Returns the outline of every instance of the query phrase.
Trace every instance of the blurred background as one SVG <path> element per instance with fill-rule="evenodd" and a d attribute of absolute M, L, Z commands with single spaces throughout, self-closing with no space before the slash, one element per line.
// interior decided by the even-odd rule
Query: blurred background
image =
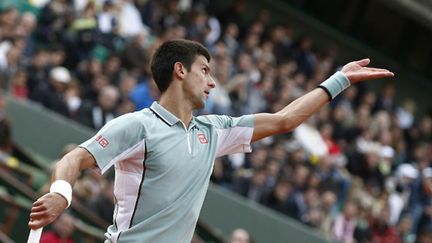
<path fill-rule="evenodd" d="M 377 80 L 350 87 L 315 115 L 291 133 L 265 139 L 253 145 L 253 152 L 217 158 L 208 194 L 201 213 L 193 242 L 267 243 L 288 242 L 432 242 L 432 0 L 335 0 L 331 1 L 303 0 L 236 1 L 180 0 L 1 0 L 0 5 L 0 242 L 25 242 L 28 234 L 27 221 L 32 202 L 49 189 L 50 170 L 57 159 L 88 138 L 110 120 L 123 114 L 148 107 L 159 95 L 149 71 L 150 58 L 155 49 L 166 40 L 184 38 L 199 41 L 209 49 L 212 55 L 212 74 L 217 82 L 204 109 L 196 115 L 214 113 L 235 116 L 259 112 L 274 112 L 314 88 L 347 62 L 367 57 L 372 59 L 371 65 L 392 70 L 397 76 L 391 79 Z M 86 171 L 74 186 L 74 198 L 71 208 L 43 232 L 42 242 L 103 242 L 105 229 L 112 222 L 113 198 L 113 171 L 100 175 L 98 171 Z"/>

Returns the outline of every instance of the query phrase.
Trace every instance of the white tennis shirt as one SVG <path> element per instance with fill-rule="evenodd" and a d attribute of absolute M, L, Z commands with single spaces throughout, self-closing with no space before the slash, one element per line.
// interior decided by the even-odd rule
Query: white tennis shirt
<path fill-rule="evenodd" d="M 251 151 L 250 143 L 252 138 L 254 121 L 252 114 L 236 118 L 226 116 L 212 115 L 193 117 L 188 128 L 176 117 L 155 101 L 151 107 L 119 117 L 109 122 L 93 137 L 80 145 L 92 154 L 103 173 L 114 164 L 115 176 L 114 193 L 116 201 L 112 225 L 108 227 L 105 242 L 115 242 L 190 243 L 207 190 L 215 158 L 224 155 Z"/>

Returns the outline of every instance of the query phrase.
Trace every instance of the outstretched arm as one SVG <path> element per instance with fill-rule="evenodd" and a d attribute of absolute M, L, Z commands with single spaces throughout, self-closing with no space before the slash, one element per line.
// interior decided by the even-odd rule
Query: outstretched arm
<path fill-rule="evenodd" d="M 82 148 L 77 148 L 64 156 L 61 160 L 56 163 L 51 180 L 52 183 L 59 180 L 63 180 L 68 182 L 72 187 L 83 169 L 96 167 L 96 162 L 91 154 L 86 150 Z M 46 226 L 55 220 L 67 207 L 68 203 L 65 197 L 56 192 L 52 192 L 44 195 L 37 200 L 33 205 L 31 209 L 29 227 L 33 229 L 37 229 Z"/>
<path fill-rule="evenodd" d="M 255 123 L 252 141 L 256 141 L 262 138 L 291 131 L 298 126 L 316 112 L 323 106 L 329 102 L 329 96 L 334 90 L 327 91 L 329 90 L 325 88 L 317 88 L 292 102 L 280 111 L 275 113 L 263 113 L 255 114 L 254 117 Z M 394 76 L 393 73 L 385 69 L 367 67 L 370 61 L 369 59 L 363 59 L 363 60 L 351 62 L 344 66 L 341 71 L 348 79 L 351 84 L 354 84 L 362 81 L 381 78 L 390 77 Z"/>

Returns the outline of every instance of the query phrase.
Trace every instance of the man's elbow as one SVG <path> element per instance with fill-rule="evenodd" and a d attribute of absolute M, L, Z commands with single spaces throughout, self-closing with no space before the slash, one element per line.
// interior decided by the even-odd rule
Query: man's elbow
<path fill-rule="evenodd" d="M 55 163 L 54 168 L 55 169 L 65 168 L 68 170 L 70 170 L 76 167 L 79 169 L 79 159 L 72 155 L 71 156 L 71 152 L 69 152 L 69 153 L 65 155 L 59 160 Z"/>
<path fill-rule="evenodd" d="M 81 171 L 88 168 L 92 168 L 96 167 L 96 163 L 94 160 L 93 156 L 86 150 L 82 148 L 78 147 L 73 150 L 65 155 L 64 154 L 63 158 L 59 161 L 56 163 L 60 166 L 65 166 L 69 168 L 73 168 L 77 167 L 78 170 Z"/>
<path fill-rule="evenodd" d="M 293 131 L 298 125 L 294 125 L 292 122 L 284 121 L 282 125 L 280 126 L 282 127 L 281 130 L 282 133 L 288 133 Z"/>
<path fill-rule="evenodd" d="M 279 133 L 288 133 L 290 132 L 296 127 L 295 124 L 292 119 L 288 116 L 282 114 L 278 114 L 276 121 L 277 121 Z"/>

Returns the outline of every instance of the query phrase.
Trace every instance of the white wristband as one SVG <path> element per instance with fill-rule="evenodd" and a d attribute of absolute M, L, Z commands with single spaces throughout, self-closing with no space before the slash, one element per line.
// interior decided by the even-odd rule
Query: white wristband
<path fill-rule="evenodd" d="M 350 86 L 350 82 L 348 78 L 347 78 L 343 72 L 338 71 L 329 78 L 320 84 L 320 88 L 321 87 L 325 88 L 326 92 L 328 92 L 331 97 L 331 99 L 334 99 L 337 95 Z"/>
<path fill-rule="evenodd" d="M 69 207 L 71 203 L 72 199 L 72 187 L 67 181 L 63 180 L 55 180 L 51 185 L 50 189 L 50 193 L 52 193 L 54 192 L 59 194 L 64 197 L 67 201 L 67 207 Z"/>

